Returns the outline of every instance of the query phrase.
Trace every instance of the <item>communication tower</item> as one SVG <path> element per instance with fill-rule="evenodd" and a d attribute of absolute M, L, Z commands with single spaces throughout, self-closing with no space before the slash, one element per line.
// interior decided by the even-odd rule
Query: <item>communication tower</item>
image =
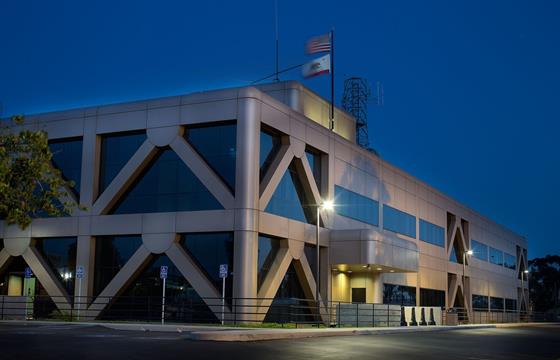
<path fill-rule="evenodd" d="M 358 145 L 369 150 L 374 150 L 369 146 L 368 127 L 368 103 L 371 99 L 374 105 L 383 105 L 383 89 L 381 84 L 377 82 L 376 87 L 376 91 L 372 96 L 370 88 L 366 79 L 359 77 L 349 77 L 344 82 L 344 91 L 342 101 L 342 105 L 343 109 L 355 117 L 356 121 L 356 141 Z"/>

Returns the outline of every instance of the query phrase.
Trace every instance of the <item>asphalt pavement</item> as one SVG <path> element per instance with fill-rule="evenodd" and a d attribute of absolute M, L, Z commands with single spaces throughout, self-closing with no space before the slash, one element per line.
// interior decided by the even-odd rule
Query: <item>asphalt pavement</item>
<path fill-rule="evenodd" d="M 250 342 L 213 342 L 188 340 L 188 332 L 127 331 L 108 329 L 101 326 L 89 324 L 36 324 L 30 323 L 18 324 L 0 323 L 0 359 L 20 360 L 27 359 L 187 359 L 336 359 L 468 359 L 560 359 L 560 325 L 490 329 L 474 329 L 447 331 L 334 337 Z"/>

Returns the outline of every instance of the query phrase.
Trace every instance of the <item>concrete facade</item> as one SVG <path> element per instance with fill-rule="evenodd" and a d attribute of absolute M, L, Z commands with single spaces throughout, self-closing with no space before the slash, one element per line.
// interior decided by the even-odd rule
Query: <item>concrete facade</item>
<path fill-rule="evenodd" d="M 0 253 L 0 272 L 11 256 L 22 256 L 49 294 L 59 299 L 56 303 L 59 308 L 82 307 L 95 317 L 107 306 L 107 296 L 117 296 L 146 264 L 151 254 L 166 254 L 202 298 L 218 298 L 221 294 L 177 241 L 178 233 L 225 231 L 234 233 L 234 275 L 233 296 L 259 309 L 258 319 L 264 316 L 289 266 L 293 263 L 306 296 L 314 299 L 317 286 L 309 263 L 304 253 L 304 244 L 316 244 L 316 226 L 264 211 L 289 165 L 294 161 L 305 192 L 316 205 L 327 199 L 335 199 L 335 184 L 379 203 L 379 225 L 374 226 L 331 212 L 321 211 L 323 226 L 320 231 L 321 255 L 320 300 L 352 302 L 352 288 L 365 288 L 367 302 L 382 303 L 384 284 L 416 287 L 416 305 L 420 305 L 420 288 L 445 291 L 446 307 L 454 307 L 457 297 L 462 297 L 462 304 L 472 312 L 471 294 L 516 299 L 518 309 L 526 302 L 527 284 L 521 285 L 519 271 L 526 268 L 526 240 L 468 208 L 355 144 L 354 118 L 340 110 L 336 110 L 334 131 L 329 130 L 329 103 L 295 81 L 275 84 L 204 92 L 144 101 L 72 110 L 26 117 L 24 128 L 48 131 L 49 139 L 79 137 L 83 139 L 80 202 L 87 210 L 75 210 L 71 217 L 35 219 L 26 231 L 0 222 L 0 236 L 4 241 L 4 248 Z M 108 215 L 109 210 L 131 186 L 161 147 L 169 147 L 174 151 L 225 209 L 221 210 L 115 215 Z M 235 119 L 237 126 L 237 160 L 234 195 L 204 160 L 182 136 L 185 126 L 216 122 Z M 92 296 L 96 236 L 137 234 L 142 236 L 142 245 L 92 304 L 72 304 L 72 295 Z M 76 264 L 85 268 L 82 292 L 68 295 L 33 245 L 35 238 L 74 236 L 78 239 Z M 147 138 L 103 192 L 99 192 L 99 176 L 101 137 L 106 134 L 145 129 Z M 471 239 L 516 256 L 516 271 L 472 257 L 467 257 L 463 282 L 463 265 L 449 261 L 452 248 L 458 249 L 458 256 L 471 247 Z M 282 245 L 262 286 L 257 286 L 257 258 L 259 233 L 281 239 Z M 282 144 L 269 170 L 259 179 L 260 126 L 271 128 L 282 135 Z M 383 206 L 390 206 L 415 217 L 416 238 L 384 229 Z M 419 239 L 419 218 L 445 229 L 445 246 L 436 246 Z M 318 188 L 305 152 L 307 145 L 321 152 L 323 180 Z M 219 313 L 219 305 L 209 302 L 210 309 Z"/>

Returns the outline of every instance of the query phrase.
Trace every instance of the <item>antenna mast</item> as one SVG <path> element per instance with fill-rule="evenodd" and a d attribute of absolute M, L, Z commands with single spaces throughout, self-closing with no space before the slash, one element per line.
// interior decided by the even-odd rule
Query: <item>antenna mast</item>
<path fill-rule="evenodd" d="M 374 105 L 383 105 L 383 87 L 378 81 L 376 84 L 376 90 L 372 97 L 370 88 L 366 79 L 359 77 L 349 77 L 344 82 L 344 91 L 342 101 L 342 106 L 344 110 L 353 115 L 356 120 L 356 143 L 362 147 L 369 150 L 373 150 L 370 146 L 368 132 L 368 104 L 370 97 L 373 101 Z"/>

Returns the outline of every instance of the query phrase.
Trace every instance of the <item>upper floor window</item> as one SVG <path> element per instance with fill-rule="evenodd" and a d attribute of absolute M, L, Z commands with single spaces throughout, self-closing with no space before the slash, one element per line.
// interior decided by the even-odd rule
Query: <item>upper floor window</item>
<path fill-rule="evenodd" d="M 419 236 L 420 240 L 442 247 L 445 247 L 445 228 L 441 227 L 426 221 L 422 219 L 419 219 Z"/>
<path fill-rule="evenodd" d="M 72 181 L 74 185 L 71 189 L 77 197 L 79 196 L 80 190 L 81 174 L 82 152 L 82 138 L 67 138 L 63 139 L 58 139 L 49 141 L 49 147 L 52 153 L 52 164 L 61 171 L 64 179 L 68 181 Z"/>
<path fill-rule="evenodd" d="M 482 243 L 475 240 L 471 240 L 471 247 L 473 251 L 473 256 L 478 259 L 481 260 L 488 261 L 488 246 Z"/>
<path fill-rule="evenodd" d="M 344 216 L 366 223 L 377 226 L 379 222 L 379 205 L 377 201 L 358 194 L 339 186 L 335 186 L 335 211 L 340 215 Z"/>
<path fill-rule="evenodd" d="M 516 269 L 516 257 L 507 253 L 504 253 L 504 264 L 503 262 L 504 267 L 514 270 Z"/>
<path fill-rule="evenodd" d="M 99 193 L 103 192 L 124 166 L 147 138 L 144 131 L 134 131 L 130 132 L 107 134 L 102 136 L 101 147 L 101 161 L 99 183 Z"/>
<path fill-rule="evenodd" d="M 196 151 L 226 184 L 233 193 L 235 189 L 236 161 L 236 123 L 232 121 L 215 124 L 206 124 L 199 126 L 188 127 L 185 131 L 185 138 L 193 147 Z"/>
<path fill-rule="evenodd" d="M 489 247 L 489 259 L 491 263 L 502 266 L 503 264 L 503 252 L 499 250 L 492 247 Z"/>
<path fill-rule="evenodd" d="M 416 238 L 416 218 L 408 213 L 402 211 L 391 207 L 385 204 L 383 207 L 383 228 L 398 233 L 411 237 Z"/>

